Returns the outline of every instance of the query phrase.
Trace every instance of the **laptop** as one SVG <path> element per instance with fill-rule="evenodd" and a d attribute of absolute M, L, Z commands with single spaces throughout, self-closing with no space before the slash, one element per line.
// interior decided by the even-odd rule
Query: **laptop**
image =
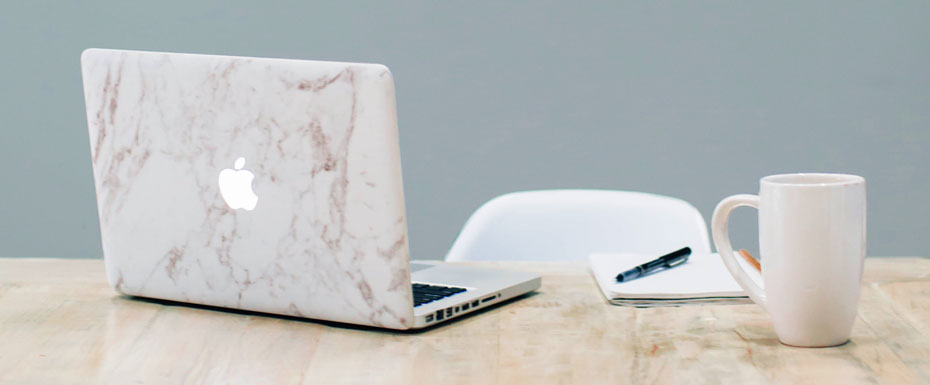
<path fill-rule="evenodd" d="M 383 65 L 96 49 L 87 49 L 81 56 L 83 82 L 102 243 L 108 280 L 117 292 L 128 295 L 394 329 L 425 328 L 505 301 L 537 289 L 542 281 L 537 274 L 444 264 L 433 261 L 410 262 L 402 182 L 393 78 Z"/>

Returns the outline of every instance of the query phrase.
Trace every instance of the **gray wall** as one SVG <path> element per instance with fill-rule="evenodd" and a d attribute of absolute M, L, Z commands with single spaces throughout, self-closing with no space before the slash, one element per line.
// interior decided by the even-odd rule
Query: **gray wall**
<path fill-rule="evenodd" d="M 930 217 L 930 27 L 930 2 L 778 2 L 710 1 L 690 2 L 632 1 L 582 5 L 562 1 L 381 3 L 278 4 L 232 1 L 214 5 L 169 1 L 145 3 L 108 1 L 103 4 L 8 2 L 0 7 L 0 160 L 5 175 L 0 184 L 0 255 L 11 257 L 98 257 L 100 249 L 79 70 L 79 54 L 85 47 L 99 47 L 386 63 L 393 70 L 397 87 L 406 191 L 413 256 L 442 257 L 468 215 L 485 200 L 513 190 L 578 187 L 637 190 L 683 197 L 700 209 L 707 219 L 718 200 L 733 193 L 757 192 L 759 176 L 796 171 L 848 172 L 865 176 L 869 184 L 869 254 L 874 255 L 928 255 Z M 755 213 L 747 209 L 735 214 L 732 232 L 736 245 L 755 247 Z"/>

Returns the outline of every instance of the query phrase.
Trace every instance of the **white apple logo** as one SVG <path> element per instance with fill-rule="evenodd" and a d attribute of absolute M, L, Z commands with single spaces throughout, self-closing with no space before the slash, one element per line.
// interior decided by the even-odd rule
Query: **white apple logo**
<path fill-rule="evenodd" d="M 242 208 L 250 211 L 254 209 L 257 203 L 258 198 L 252 189 L 252 181 L 254 178 L 254 174 L 245 170 L 241 170 L 245 163 L 244 157 L 239 157 L 234 164 L 235 170 L 231 169 L 225 169 L 220 172 L 218 181 L 221 194 L 228 206 L 232 209 L 237 209 Z"/>

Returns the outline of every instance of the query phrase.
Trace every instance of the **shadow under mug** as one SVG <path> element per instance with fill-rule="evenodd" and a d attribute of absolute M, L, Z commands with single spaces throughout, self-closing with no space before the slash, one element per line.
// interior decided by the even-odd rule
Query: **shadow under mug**
<path fill-rule="evenodd" d="M 848 341 L 856 317 L 866 248 L 866 192 L 865 179 L 856 175 L 810 173 L 773 175 L 761 178 L 759 195 L 735 195 L 722 200 L 715 209 L 712 221 L 712 232 L 715 245 L 728 270 L 751 298 L 771 315 L 777 337 L 784 344 L 802 347 L 823 347 L 839 345 Z M 763 283 L 761 287 L 737 264 L 728 235 L 728 222 L 731 211 L 740 206 L 750 206 L 759 209 L 759 238 Z"/>

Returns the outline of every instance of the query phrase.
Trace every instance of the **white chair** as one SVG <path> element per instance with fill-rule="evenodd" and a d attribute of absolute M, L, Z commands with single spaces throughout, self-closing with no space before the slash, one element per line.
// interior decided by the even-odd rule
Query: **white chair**
<path fill-rule="evenodd" d="M 487 261 L 498 260 L 521 261 L 559 261 L 586 260 L 588 254 L 595 252 L 630 252 L 660 255 L 687 246 L 695 253 L 710 253 L 710 247 L 706 224 L 701 214 L 690 204 L 680 199 L 638 192 L 595 190 L 540 190 L 506 194 L 493 199 L 483 205 L 470 217 L 445 258 L 448 261 Z"/>

